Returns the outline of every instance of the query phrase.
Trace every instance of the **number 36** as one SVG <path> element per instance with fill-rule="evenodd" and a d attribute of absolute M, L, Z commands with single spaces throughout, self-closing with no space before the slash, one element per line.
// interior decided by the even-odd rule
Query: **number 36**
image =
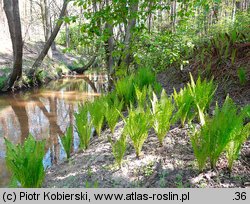
<path fill-rule="evenodd" d="M 246 192 L 235 192 L 235 194 L 236 196 L 234 200 L 246 200 Z"/>

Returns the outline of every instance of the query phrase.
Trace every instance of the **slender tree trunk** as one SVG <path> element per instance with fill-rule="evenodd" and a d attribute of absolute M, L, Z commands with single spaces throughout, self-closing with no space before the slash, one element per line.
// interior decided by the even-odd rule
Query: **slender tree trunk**
<path fill-rule="evenodd" d="M 44 22 L 45 26 L 44 24 L 45 30 L 45 42 L 47 42 L 48 41 L 51 34 L 51 29 L 50 14 L 50 1 L 48 0 L 43 0 L 44 4 Z M 52 49 L 50 48 L 47 54 L 50 59 L 53 59 Z"/>
<path fill-rule="evenodd" d="M 3 90 L 5 91 L 9 89 L 14 85 L 15 81 L 19 80 L 21 78 L 22 74 L 22 65 L 23 47 L 23 43 L 21 26 L 19 8 L 19 1 L 17 0 L 4 0 L 4 8 L 6 15 L 9 27 L 9 30 L 11 38 L 13 51 L 13 70 L 8 80 L 6 85 Z"/>
<path fill-rule="evenodd" d="M 66 8 L 67 10 L 68 0 L 64 0 L 63 6 L 61 10 L 60 17 L 59 15 L 59 20 L 55 26 L 54 29 L 49 38 L 45 44 L 43 49 L 36 60 L 29 72 L 28 76 L 30 77 L 34 77 L 35 71 L 36 71 L 38 67 L 40 67 L 51 46 L 55 39 L 63 23 L 62 18 L 65 16 Z"/>
<path fill-rule="evenodd" d="M 123 57 L 121 65 L 122 68 L 126 68 L 128 73 L 129 71 L 130 59 L 131 55 L 130 51 L 131 47 L 131 43 L 133 30 L 135 28 L 136 22 L 136 17 L 138 10 L 139 2 L 140 1 L 136 0 L 132 2 L 130 6 L 130 18 L 128 21 L 126 29 L 124 43 L 125 47 L 123 53 Z M 133 16 L 135 17 L 132 17 Z"/>
<path fill-rule="evenodd" d="M 70 46 L 70 33 L 68 32 L 70 32 L 69 28 L 69 24 L 67 23 L 65 23 L 65 27 L 66 41 L 66 47 L 69 48 Z M 68 13 L 66 9 L 66 16 L 68 16 Z"/>
<path fill-rule="evenodd" d="M 113 72 L 113 65 L 114 63 L 112 54 L 113 52 L 114 47 L 113 30 L 113 25 L 109 24 L 111 23 L 106 22 L 105 27 L 105 31 L 109 37 L 107 41 L 105 43 L 106 59 L 106 61 L 108 74 L 109 78 L 110 76 Z M 106 0 L 106 6 L 109 6 L 109 0 Z"/>
<path fill-rule="evenodd" d="M 152 3 L 154 3 L 150 0 L 149 6 L 148 7 L 149 11 L 148 22 L 148 29 L 149 33 L 151 33 L 152 21 L 152 19 L 153 15 L 151 11 Z"/>
<path fill-rule="evenodd" d="M 176 22 L 176 0 L 174 0 L 171 4 L 171 19 L 172 23 L 171 21 L 172 25 L 172 31 L 175 32 Z"/>
<path fill-rule="evenodd" d="M 233 5 L 232 14 L 232 21 L 234 22 L 235 21 L 236 7 L 236 0 L 233 0 L 233 4 L 232 7 Z"/>
<path fill-rule="evenodd" d="M 50 13 L 49 2 L 48 0 L 44 0 L 44 15 L 45 23 L 44 21 L 45 25 L 45 41 L 48 41 L 49 37 L 51 34 L 50 18 Z"/>

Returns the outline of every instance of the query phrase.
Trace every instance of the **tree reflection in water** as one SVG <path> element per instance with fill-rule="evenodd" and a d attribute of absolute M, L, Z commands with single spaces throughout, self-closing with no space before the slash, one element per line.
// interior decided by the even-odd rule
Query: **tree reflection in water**
<path fill-rule="evenodd" d="M 99 96 L 105 87 L 107 76 L 105 75 L 90 74 L 83 76 L 79 76 L 61 79 L 55 82 L 50 83 L 46 88 L 42 88 L 23 93 L 4 95 L 0 97 L 0 186 L 7 186 L 10 176 L 6 168 L 4 160 L 5 152 L 4 137 L 15 143 L 23 143 L 28 134 L 31 133 L 37 140 L 45 139 L 47 140 L 46 147 L 47 154 L 44 160 L 44 165 L 49 166 L 52 164 L 57 163 L 66 156 L 58 138 L 63 135 L 69 125 L 74 123 L 74 112 L 77 111 L 77 106 L 79 102 L 83 102 L 87 100 L 94 100 L 94 97 Z M 74 129 L 74 135 L 73 142 L 74 146 L 73 150 L 77 150 L 78 140 L 77 134 Z"/>

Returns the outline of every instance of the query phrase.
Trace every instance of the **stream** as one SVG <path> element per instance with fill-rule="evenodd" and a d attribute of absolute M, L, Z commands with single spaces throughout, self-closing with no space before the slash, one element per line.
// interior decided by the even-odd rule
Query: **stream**
<path fill-rule="evenodd" d="M 107 76 L 104 74 L 91 73 L 84 75 L 79 75 L 67 77 L 54 81 L 43 87 L 21 92 L 14 94 L 10 93 L 8 94 L 0 95 L 0 187 L 7 187 L 10 181 L 10 174 L 7 169 L 5 163 L 5 151 L 4 136 L 12 142 L 16 144 L 23 143 L 28 134 L 30 133 L 38 140 L 46 139 L 46 154 L 43 161 L 45 168 L 49 167 L 62 161 L 67 157 L 61 144 L 60 136 L 64 135 L 66 128 L 70 125 L 74 125 L 74 114 L 77 110 L 78 104 L 87 100 L 92 101 L 102 93 L 106 88 L 107 80 Z M 74 133 L 73 152 L 78 150 L 79 141 L 77 133 L 74 127 Z"/>

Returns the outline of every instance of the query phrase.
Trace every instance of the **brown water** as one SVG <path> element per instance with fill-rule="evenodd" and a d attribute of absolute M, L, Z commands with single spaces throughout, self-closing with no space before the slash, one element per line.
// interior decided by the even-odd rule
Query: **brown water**
<path fill-rule="evenodd" d="M 95 97 L 99 96 L 101 92 L 105 87 L 107 78 L 106 75 L 89 74 L 89 75 L 65 78 L 49 83 L 46 87 L 32 90 L 23 93 L 3 95 L 0 95 L 0 187 L 6 187 L 10 180 L 10 175 L 6 168 L 5 161 L 5 152 L 4 137 L 15 143 L 22 143 L 30 132 L 38 140 L 43 139 L 47 139 L 46 151 L 46 155 L 44 159 L 44 166 L 47 167 L 59 162 L 63 160 L 66 156 L 60 141 L 60 136 L 63 135 L 66 129 L 70 124 L 74 124 L 74 114 L 77 110 L 78 103 L 88 100 L 94 100 Z M 79 142 L 76 130 L 74 130 L 74 151 L 77 151 Z"/>

